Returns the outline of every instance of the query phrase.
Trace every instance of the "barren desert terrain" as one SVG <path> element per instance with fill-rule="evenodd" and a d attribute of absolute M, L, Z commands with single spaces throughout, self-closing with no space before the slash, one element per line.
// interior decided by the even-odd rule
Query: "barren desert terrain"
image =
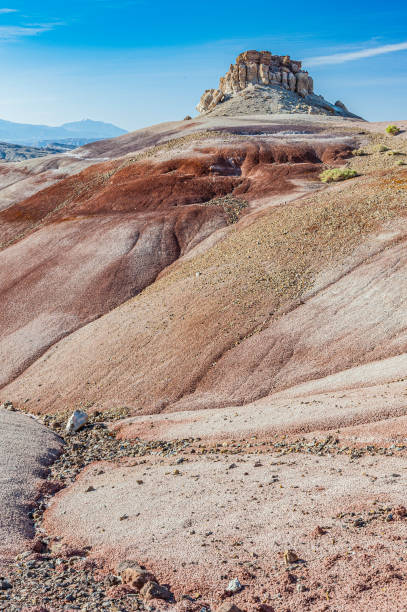
<path fill-rule="evenodd" d="M 77 610 L 270 611 L 401 611 L 407 609 L 407 514 L 405 496 L 407 472 L 407 155 L 406 122 L 396 122 L 401 131 L 397 136 L 387 135 L 384 126 L 349 116 L 292 113 L 221 115 L 221 106 L 194 119 L 157 125 L 67 153 L 0 165 L 0 292 L 2 303 L 0 326 L 0 402 L 2 488 L 0 610 Z M 325 184 L 319 179 L 322 170 L 345 167 L 357 173 L 351 180 Z M 87 412 L 90 421 L 70 436 L 64 428 L 73 409 Z"/>

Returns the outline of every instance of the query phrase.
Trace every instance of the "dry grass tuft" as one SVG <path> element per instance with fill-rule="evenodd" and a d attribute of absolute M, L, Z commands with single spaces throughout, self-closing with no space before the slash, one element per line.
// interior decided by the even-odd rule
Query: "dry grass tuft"
<path fill-rule="evenodd" d="M 397 135 L 400 133 L 400 129 L 395 125 L 391 124 L 393 125 L 388 125 L 386 128 L 386 132 L 389 134 L 393 135 Z"/>
<path fill-rule="evenodd" d="M 374 151 L 379 152 L 379 153 L 389 151 L 389 147 L 383 144 L 378 144 L 374 146 Z"/>
<path fill-rule="evenodd" d="M 355 156 L 364 156 L 369 154 L 363 149 L 356 149 L 352 151 L 352 155 Z"/>
<path fill-rule="evenodd" d="M 343 168 L 335 168 L 326 170 L 322 172 L 319 176 L 321 181 L 325 183 L 337 182 L 350 179 L 359 175 L 355 170 L 348 168 Z"/>

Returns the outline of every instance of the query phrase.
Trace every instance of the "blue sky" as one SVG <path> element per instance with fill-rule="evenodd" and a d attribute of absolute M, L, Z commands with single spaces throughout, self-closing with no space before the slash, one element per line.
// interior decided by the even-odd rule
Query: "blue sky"
<path fill-rule="evenodd" d="M 0 118 L 20 122 L 58 124 L 83 118 L 108 121 L 130 130 L 163 121 L 182 118 L 187 114 L 197 114 L 194 108 L 204 89 L 217 86 L 218 80 L 238 53 L 247 49 L 262 49 L 304 60 L 315 82 L 315 90 L 334 102 L 339 98 L 353 111 L 370 120 L 407 119 L 407 2 L 396 0 L 392 2 L 358 0 L 352 3 L 341 3 L 292 1 L 288 3 L 262 2 L 202 3 L 137 0 L 71 0 L 67 2 L 5 0 L 0 6 L 0 61 L 1 71 Z"/>

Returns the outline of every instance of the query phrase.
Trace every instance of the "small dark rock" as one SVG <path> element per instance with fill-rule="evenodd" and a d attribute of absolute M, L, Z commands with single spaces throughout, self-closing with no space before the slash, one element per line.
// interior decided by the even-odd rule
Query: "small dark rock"
<path fill-rule="evenodd" d="M 40 553 L 41 553 L 45 552 L 47 548 L 47 544 L 40 538 L 35 538 L 32 544 L 32 548 L 33 552 Z"/>
<path fill-rule="evenodd" d="M 104 585 L 108 587 L 114 586 L 120 584 L 121 584 L 120 578 L 117 576 L 113 574 L 110 574 L 106 576 L 104 580 Z"/>
<path fill-rule="evenodd" d="M 0 578 L 0 590 L 7 590 L 12 588 L 12 585 L 4 578 Z"/>

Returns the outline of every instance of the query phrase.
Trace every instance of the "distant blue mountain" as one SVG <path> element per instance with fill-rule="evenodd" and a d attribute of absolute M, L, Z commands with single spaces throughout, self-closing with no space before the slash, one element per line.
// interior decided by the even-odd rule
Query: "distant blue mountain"
<path fill-rule="evenodd" d="M 58 127 L 53 127 L 45 125 L 22 124 L 3 120 L 0 119 L 0 141 L 15 144 L 37 146 L 44 146 L 48 143 L 71 143 L 77 141 L 83 144 L 97 140 L 116 137 L 127 133 L 128 132 L 112 124 L 92 120 L 88 119 L 76 122 L 66 123 Z"/>

